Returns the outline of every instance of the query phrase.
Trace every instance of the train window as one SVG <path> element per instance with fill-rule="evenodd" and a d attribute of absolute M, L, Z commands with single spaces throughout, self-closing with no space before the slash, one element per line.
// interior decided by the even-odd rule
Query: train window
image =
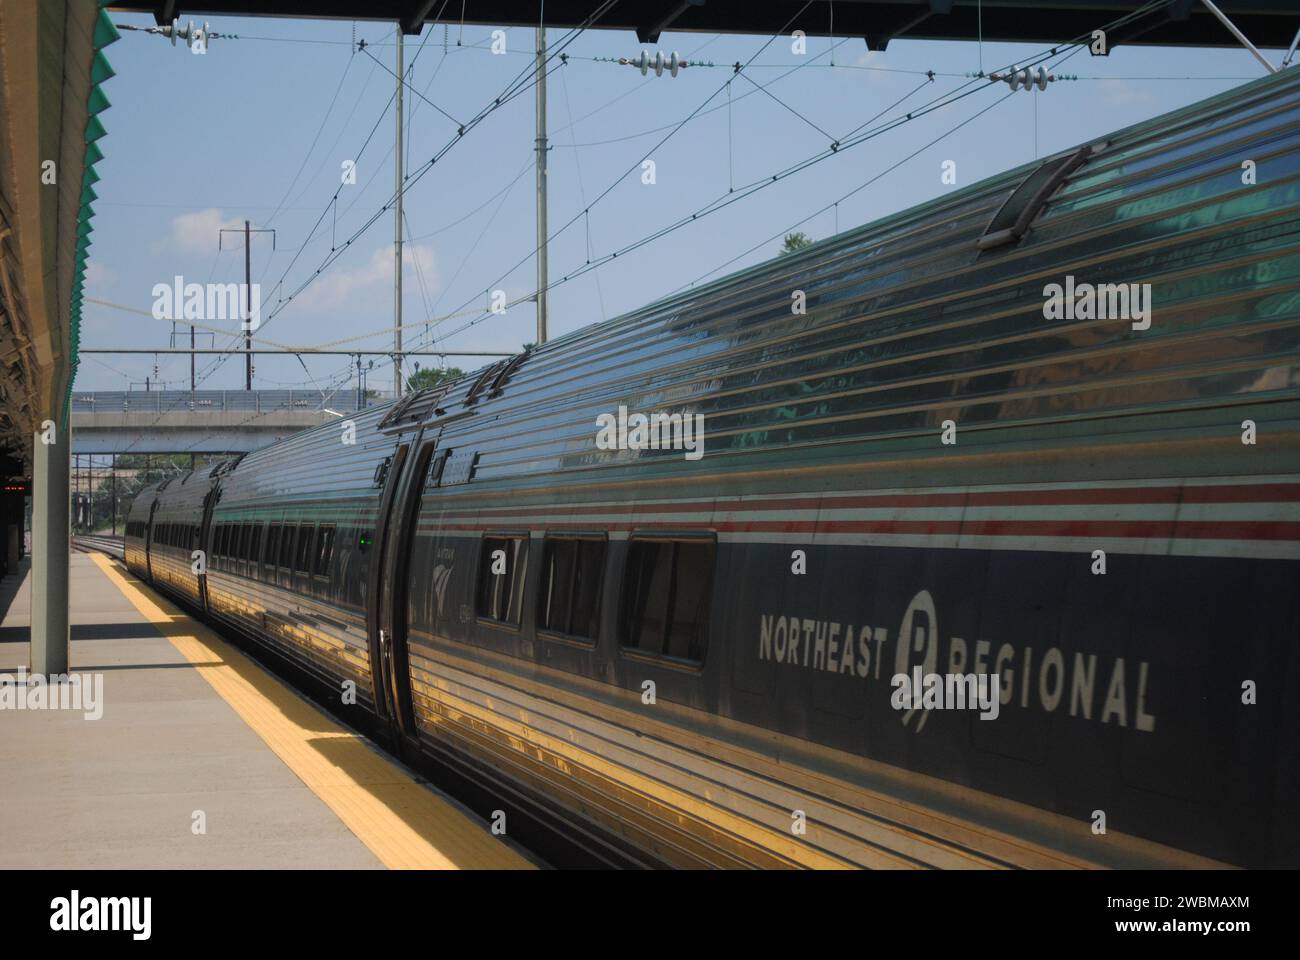
<path fill-rule="evenodd" d="M 541 587 L 538 605 L 538 629 L 592 640 L 597 636 L 600 592 L 605 554 L 605 539 L 596 537 L 547 537 L 544 546 Z"/>
<path fill-rule="evenodd" d="M 294 554 L 294 539 L 296 528 L 293 524 L 285 524 L 282 530 L 278 567 L 289 572 L 292 568 L 292 562 Z"/>
<path fill-rule="evenodd" d="M 265 562 L 268 567 L 274 568 L 278 562 L 281 526 L 277 521 L 269 524 L 267 533 Z"/>
<path fill-rule="evenodd" d="M 332 554 L 335 530 L 334 525 L 321 525 L 316 548 L 313 572 L 315 576 L 323 577 L 327 575 Z"/>
<path fill-rule="evenodd" d="M 304 524 L 300 526 L 297 548 L 296 561 L 294 566 L 295 572 L 308 575 L 311 571 L 312 548 L 315 530 L 315 526 L 311 524 Z"/>
<path fill-rule="evenodd" d="M 249 543 L 249 561 L 253 566 L 250 570 L 250 575 L 256 575 L 256 565 L 261 561 L 261 552 L 263 529 L 263 524 L 257 523 L 252 525 Z"/>
<path fill-rule="evenodd" d="M 620 635 L 623 648 L 700 664 L 706 652 L 715 548 L 714 541 L 703 539 L 634 538 L 629 543 L 620 614 Z"/>
<path fill-rule="evenodd" d="M 478 616 L 519 626 L 521 620 L 524 580 L 527 565 L 528 537 L 521 535 L 491 535 L 484 538 L 480 550 L 476 604 Z"/>
<path fill-rule="evenodd" d="M 251 535 L 251 524 L 242 524 L 237 527 L 238 533 L 238 542 L 236 552 L 237 559 L 241 561 L 246 561 L 251 555 L 249 547 Z"/>

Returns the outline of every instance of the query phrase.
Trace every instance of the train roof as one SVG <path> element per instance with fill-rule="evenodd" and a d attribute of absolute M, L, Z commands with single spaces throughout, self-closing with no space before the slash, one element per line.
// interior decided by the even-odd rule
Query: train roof
<path fill-rule="evenodd" d="M 1295 400 L 1299 393 L 1296 282 L 1300 269 L 1300 69 L 1280 73 L 1029 164 L 618 317 L 574 331 L 530 352 L 366 413 L 364 433 L 374 456 L 351 454 L 357 484 L 386 447 L 381 434 L 433 428 L 456 463 L 452 481 L 503 479 L 542 485 L 559 472 L 582 471 L 602 477 L 633 466 L 652 469 L 682 457 L 678 450 L 598 449 L 597 418 L 625 412 L 704 415 L 707 470 L 758 450 L 815 457 L 869 444 L 886 451 L 931 444 L 945 420 L 961 425 L 968 447 L 1018 428 L 1021 437 L 1069 434 L 1071 422 L 1146 414 L 1174 417 L 1204 406 Z M 313 441 L 338 426 L 326 424 L 247 456 L 231 476 Z M 1049 288 L 1102 289 L 1089 317 L 1061 305 L 1049 315 Z M 1122 294 L 1130 316 L 1094 315 Z M 1242 175 L 1248 159 L 1256 179 Z"/>
<path fill-rule="evenodd" d="M 1065 421 L 1297 397 L 1295 276 L 1300 246 L 1294 226 L 1300 201 L 1300 70 L 1255 82 L 1009 172 L 546 344 L 517 366 L 500 396 L 482 402 L 477 415 L 446 424 L 444 439 L 452 446 L 474 445 L 476 478 L 536 476 L 679 456 L 671 451 L 597 450 L 595 419 L 620 409 L 704 414 L 709 460 L 761 449 L 817 448 L 919 437 L 928 445 L 945 419 L 977 431 L 1046 425 L 1059 434 Z M 1046 316 L 1045 290 L 1068 279 L 1081 285 L 1120 284 L 1138 296 L 1150 293 L 1151 326 L 1123 317 Z M 1245 159 L 1257 165 L 1256 182 L 1242 182 Z M 807 312 L 793 309 L 801 292 Z"/>

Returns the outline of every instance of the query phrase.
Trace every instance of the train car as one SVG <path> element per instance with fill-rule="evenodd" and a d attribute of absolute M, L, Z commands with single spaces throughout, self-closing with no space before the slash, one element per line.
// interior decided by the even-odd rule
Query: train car
<path fill-rule="evenodd" d="M 218 482 L 207 589 L 209 613 L 346 690 L 400 745 L 553 815 L 608 854 L 651 865 L 867 867 L 1300 865 L 1300 656 L 1300 71 L 1291 70 L 1100 139 L 601 324 L 343 423 L 324 425 L 249 455 Z M 966 676 L 998 679 L 979 711 L 919 694 Z"/>
<path fill-rule="evenodd" d="M 191 604 L 200 605 L 204 603 L 203 591 L 205 583 L 195 551 L 203 547 L 204 521 L 218 475 L 232 465 L 228 460 L 216 466 L 193 469 L 162 482 L 158 487 L 157 506 L 153 511 L 149 557 L 149 573 L 155 586 L 164 589 Z"/>
<path fill-rule="evenodd" d="M 124 532 L 124 561 L 129 571 L 146 582 L 152 582 L 148 567 L 151 519 L 159 485 L 154 483 L 141 489 L 131 502 Z"/>
<path fill-rule="evenodd" d="M 207 581 L 208 609 L 215 619 L 268 642 L 311 675 L 336 685 L 349 681 L 361 709 L 373 709 L 368 568 L 393 442 L 373 429 L 387 408 L 377 407 L 351 418 L 301 433 L 249 454 L 222 481 L 212 514 Z"/>

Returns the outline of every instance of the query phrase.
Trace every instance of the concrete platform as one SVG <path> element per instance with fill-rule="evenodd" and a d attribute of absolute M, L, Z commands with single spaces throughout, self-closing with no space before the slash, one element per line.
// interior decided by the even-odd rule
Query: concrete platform
<path fill-rule="evenodd" d="M 70 672 L 103 676 L 103 717 L 88 720 L 83 710 L 0 709 L 0 868 L 377 868 L 387 866 L 513 867 L 530 865 L 513 847 L 487 832 L 483 824 L 312 705 L 210 631 L 144 588 L 105 558 L 73 553 L 71 560 L 72 633 Z M 28 667 L 27 585 L 7 587 L 12 599 L 0 625 L 0 673 L 13 675 Z M 206 832 L 195 832 L 200 813 Z M 0 584 L 0 611 L 7 591 Z"/>

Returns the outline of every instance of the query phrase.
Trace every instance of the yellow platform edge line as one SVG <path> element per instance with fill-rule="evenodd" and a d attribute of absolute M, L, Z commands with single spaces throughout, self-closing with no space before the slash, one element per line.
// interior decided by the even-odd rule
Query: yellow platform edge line
<path fill-rule="evenodd" d="M 410 774 L 279 681 L 213 632 L 161 597 L 154 599 L 121 573 L 107 556 L 91 553 L 91 559 L 144 618 L 158 629 L 237 715 L 385 866 L 391 869 L 533 869 L 534 865 L 466 814 L 416 781 Z M 328 744 L 328 754 L 319 747 Z"/>

